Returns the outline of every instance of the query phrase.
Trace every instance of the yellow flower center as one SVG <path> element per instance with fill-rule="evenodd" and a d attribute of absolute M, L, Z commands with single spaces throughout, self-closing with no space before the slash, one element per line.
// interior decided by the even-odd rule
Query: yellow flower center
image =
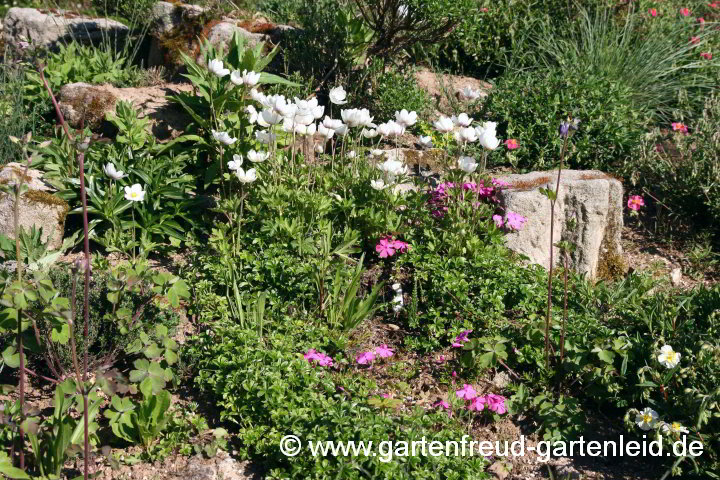
<path fill-rule="evenodd" d="M 673 422 L 672 425 L 672 429 L 675 431 L 679 431 L 682 427 L 682 425 L 681 424 L 677 422 Z"/>
<path fill-rule="evenodd" d="M 643 422 L 648 424 L 651 423 L 652 419 L 652 415 L 648 413 L 645 413 L 643 416 Z"/>
<path fill-rule="evenodd" d="M 667 361 L 670 363 L 674 363 L 676 359 L 676 352 L 672 351 L 668 351 L 666 355 Z"/>
<path fill-rule="evenodd" d="M 131 194 L 131 198 L 135 198 L 137 197 L 137 193 L 133 192 Z"/>

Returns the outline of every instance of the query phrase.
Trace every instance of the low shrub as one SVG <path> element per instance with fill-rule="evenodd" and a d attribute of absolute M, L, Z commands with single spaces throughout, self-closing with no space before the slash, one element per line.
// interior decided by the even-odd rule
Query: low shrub
<path fill-rule="evenodd" d="M 580 120 L 582 127 L 574 137 L 568 156 L 568 163 L 571 168 L 592 168 L 607 171 L 617 170 L 627 158 L 634 154 L 642 142 L 649 121 L 633 108 L 626 88 L 607 79 L 590 75 L 569 75 L 561 67 L 517 75 L 507 75 L 498 80 L 482 110 L 481 115 L 499 122 L 501 136 L 517 139 L 521 147 L 513 151 L 510 157 L 513 166 L 526 170 L 554 168 L 562 146 L 562 140 L 557 134 L 558 125 L 570 115 Z"/>

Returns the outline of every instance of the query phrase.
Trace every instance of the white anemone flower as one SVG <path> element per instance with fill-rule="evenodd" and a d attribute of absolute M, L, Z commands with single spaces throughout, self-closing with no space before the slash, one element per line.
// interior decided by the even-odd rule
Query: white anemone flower
<path fill-rule="evenodd" d="M 387 122 L 377 126 L 377 131 L 381 136 L 385 137 L 398 136 L 404 133 L 404 128 L 395 121 L 391 120 Z"/>
<path fill-rule="evenodd" d="M 252 168 L 246 171 L 240 168 L 235 171 L 236 176 L 241 183 L 245 184 L 249 184 L 253 182 L 257 179 L 256 169 Z"/>
<path fill-rule="evenodd" d="M 250 124 L 255 124 L 258 120 L 258 113 L 254 106 L 252 105 L 248 105 L 245 110 L 248 115 Z"/>
<path fill-rule="evenodd" d="M 385 154 L 385 150 L 381 149 L 373 149 L 369 152 L 370 154 L 372 157 L 381 156 Z"/>
<path fill-rule="evenodd" d="M 681 356 L 681 354 L 673 350 L 672 346 L 668 345 L 665 345 L 661 348 L 660 353 L 657 358 L 660 363 L 667 368 L 673 368 L 679 364 Z"/>
<path fill-rule="evenodd" d="M 341 116 L 345 124 L 352 128 L 355 127 L 366 127 L 371 126 L 373 118 L 370 115 L 368 109 L 349 109 L 341 110 Z"/>
<path fill-rule="evenodd" d="M 331 139 L 335 133 L 335 130 L 334 130 L 330 128 L 326 127 L 324 123 L 322 123 L 317 125 L 317 133 L 323 137 L 325 141 L 327 141 Z"/>
<path fill-rule="evenodd" d="M 335 129 L 335 132 L 337 136 L 343 137 L 348 134 L 349 130 L 348 126 L 344 124 L 341 125 L 341 126 Z"/>
<path fill-rule="evenodd" d="M 439 132 L 444 134 L 451 132 L 454 128 L 454 121 L 450 118 L 445 116 L 441 116 L 438 120 L 433 123 L 434 127 Z"/>
<path fill-rule="evenodd" d="M 265 161 L 269 156 L 269 152 L 256 151 L 252 148 L 247 154 L 247 156 L 248 160 L 254 163 L 259 163 Z"/>
<path fill-rule="evenodd" d="M 457 162 L 459 168 L 466 173 L 470 174 L 476 171 L 478 164 L 473 157 L 465 156 L 461 156 Z"/>
<path fill-rule="evenodd" d="M 283 117 L 274 110 L 268 109 L 264 109 L 261 113 L 261 119 L 267 124 L 262 126 L 277 125 L 283 121 Z"/>
<path fill-rule="evenodd" d="M 405 109 L 400 110 L 402 111 L 395 111 L 395 122 L 405 128 L 409 127 L 413 125 L 417 122 L 417 113 L 414 111 L 407 112 L 409 111 Z"/>
<path fill-rule="evenodd" d="M 322 122 L 323 126 L 329 129 L 336 130 L 344 126 L 342 120 L 337 119 L 333 119 L 328 116 L 325 116 Z"/>
<path fill-rule="evenodd" d="M 256 140 L 264 144 L 270 144 L 274 142 L 276 138 L 276 135 L 272 133 L 265 131 L 256 131 L 255 134 Z"/>
<path fill-rule="evenodd" d="M 257 102 L 262 104 L 265 102 L 266 96 L 266 95 L 254 88 L 250 90 L 250 95 L 252 99 L 253 100 Z"/>
<path fill-rule="evenodd" d="M 229 74 L 230 70 L 225 68 L 222 61 L 218 59 L 208 60 L 208 70 L 212 73 L 221 78 Z"/>
<path fill-rule="evenodd" d="M 470 126 L 473 120 L 473 118 L 468 116 L 466 113 L 461 113 L 460 115 L 456 116 L 452 116 L 452 118 L 451 119 L 456 126 L 465 127 L 466 127 Z"/>
<path fill-rule="evenodd" d="M 105 174 L 114 180 L 120 180 L 126 176 L 123 171 L 117 171 L 115 165 L 109 161 L 103 168 Z"/>
<path fill-rule="evenodd" d="M 242 79 L 243 83 L 249 87 L 252 87 L 258 84 L 261 74 L 257 72 L 251 71 L 243 70 L 242 75 Z"/>
<path fill-rule="evenodd" d="M 365 129 L 365 128 L 361 131 L 361 135 L 365 138 L 371 139 L 377 137 L 378 133 L 376 129 Z"/>
<path fill-rule="evenodd" d="M 651 408 L 647 407 L 642 411 L 637 414 L 635 418 L 635 422 L 641 429 L 646 431 L 651 429 L 655 426 L 657 422 L 659 417 L 658 413 Z"/>
<path fill-rule="evenodd" d="M 418 142 L 422 148 L 424 148 L 428 149 L 433 147 L 432 138 L 431 136 L 421 136 L 418 138 Z"/>
<path fill-rule="evenodd" d="M 388 186 L 382 179 L 378 179 L 376 180 L 371 180 L 370 184 L 372 188 L 378 191 L 380 191 L 388 187 Z"/>
<path fill-rule="evenodd" d="M 240 71 L 236 70 L 231 72 L 230 76 L 230 80 L 234 85 L 239 86 L 243 85 L 243 81 L 242 74 Z"/>
<path fill-rule="evenodd" d="M 316 131 L 317 128 L 315 123 L 311 123 L 310 125 L 306 125 L 296 124 L 293 129 L 294 132 L 300 135 L 313 135 L 317 132 Z"/>
<path fill-rule="evenodd" d="M 474 142 L 478 140 L 477 133 L 475 129 L 471 127 L 466 127 L 468 128 L 463 128 L 455 132 L 455 139 L 460 143 L 470 143 Z"/>
<path fill-rule="evenodd" d="M 329 95 L 330 100 L 332 104 L 338 105 L 342 105 L 348 102 L 346 100 L 347 94 L 342 86 L 336 86 L 330 90 Z"/>
<path fill-rule="evenodd" d="M 382 171 L 390 175 L 394 176 L 407 173 L 407 167 L 402 163 L 404 162 L 397 160 L 389 159 L 382 163 L 377 166 Z"/>
<path fill-rule="evenodd" d="M 496 136 L 496 124 L 493 122 L 485 122 L 482 127 L 476 127 L 475 130 L 477 134 L 479 142 L 484 148 L 489 150 L 493 150 L 497 149 L 500 144 L 499 140 Z"/>
<path fill-rule="evenodd" d="M 135 184 L 133 185 L 124 187 L 125 195 L 125 199 L 134 202 L 141 202 L 144 200 L 145 192 L 140 184 Z"/>
<path fill-rule="evenodd" d="M 474 90 L 471 86 L 466 86 L 458 92 L 462 98 L 467 101 L 473 101 L 479 98 L 481 94 L 481 90 Z"/>
<path fill-rule="evenodd" d="M 314 149 L 315 152 L 319 154 L 320 154 L 324 153 L 325 149 L 325 147 L 321 144 L 315 144 Z"/>
<path fill-rule="evenodd" d="M 212 135 L 215 140 L 227 146 L 234 144 L 237 140 L 237 138 L 230 137 L 230 135 L 226 132 L 221 132 L 212 130 Z"/>
<path fill-rule="evenodd" d="M 243 162 L 243 156 L 238 154 L 234 154 L 232 158 L 233 158 L 233 160 L 228 162 L 228 169 L 232 171 L 236 171 L 237 170 L 242 166 Z"/>

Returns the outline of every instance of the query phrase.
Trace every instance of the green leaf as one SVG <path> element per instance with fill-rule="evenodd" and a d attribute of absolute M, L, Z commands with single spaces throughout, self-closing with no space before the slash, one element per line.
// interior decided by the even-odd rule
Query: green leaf
<path fill-rule="evenodd" d="M 2 357 L 5 364 L 12 368 L 18 368 L 20 363 L 19 359 L 19 355 L 14 345 L 9 345 L 2 353 Z"/>
<path fill-rule="evenodd" d="M 612 364 L 615 356 L 615 353 L 611 351 L 607 350 L 601 350 L 597 352 L 599 358 L 603 361 L 609 364 Z"/>

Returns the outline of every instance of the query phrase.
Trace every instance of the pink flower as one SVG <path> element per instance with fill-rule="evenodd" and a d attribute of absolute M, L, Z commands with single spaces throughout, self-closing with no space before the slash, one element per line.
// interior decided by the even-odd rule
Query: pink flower
<path fill-rule="evenodd" d="M 682 8 L 681 7 L 680 12 L 683 16 L 687 17 L 691 15 L 691 12 L 689 8 Z"/>
<path fill-rule="evenodd" d="M 321 366 L 329 366 L 327 367 L 333 366 L 333 362 L 332 358 L 322 353 L 318 352 L 314 349 L 309 349 L 305 355 L 304 353 L 304 358 L 311 364 L 314 362 Z"/>
<path fill-rule="evenodd" d="M 704 52 L 700 54 L 700 56 L 707 60 L 711 60 L 712 58 L 712 53 L 710 52 Z"/>
<path fill-rule="evenodd" d="M 464 399 L 469 401 L 473 399 L 477 396 L 477 392 L 475 390 L 471 385 L 467 384 L 463 384 L 463 389 L 456 391 L 456 396 Z"/>
<path fill-rule="evenodd" d="M 639 195 L 634 195 L 629 197 L 627 204 L 628 208 L 635 211 L 638 211 L 645 205 L 643 197 Z"/>
<path fill-rule="evenodd" d="M 489 8 L 485 7 L 483 7 L 482 9 L 481 7 L 481 12 L 485 13 L 489 11 Z"/>
<path fill-rule="evenodd" d="M 658 14 L 657 9 L 653 8 L 650 8 L 648 11 L 649 14 L 653 17 L 657 17 Z"/>
<path fill-rule="evenodd" d="M 476 397 L 472 399 L 471 403 L 468 407 L 469 410 L 481 411 L 485 409 L 486 399 L 485 395 L 480 397 Z"/>
<path fill-rule="evenodd" d="M 441 407 L 447 410 L 451 408 L 450 404 L 446 401 L 444 400 L 440 400 L 433 404 L 434 407 Z"/>
<path fill-rule="evenodd" d="M 493 394 L 489 394 L 485 396 L 488 406 L 488 408 L 492 411 L 499 414 L 503 414 L 507 412 L 507 409 L 505 403 L 506 398 L 500 395 Z"/>
<path fill-rule="evenodd" d="M 382 398 L 390 398 L 390 394 L 384 393 L 386 394 L 382 394 Z"/>
<path fill-rule="evenodd" d="M 527 218 L 521 215 L 511 211 L 508 211 L 506 215 L 506 224 L 510 230 L 518 231 L 522 229 L 524 225 L 527 221 Z"/>
<path fill-rule="evenodd" d="M 702 24 L 701 25 L 705 23 L 705 19 L 702 17 L 698 17 L 696 20 L 698 24 Z"/>
<path fill-rule="evenodd" d="M 694 36 L 690 38 L 690 43 L 692 44 L 696 44 L 700 41 L 698 37 Z"/>
<path fill-rule="evenodd" d="M 393 256 L 397 252 L 405 252 L 411 247 L 408 243 L 398 240 L 391 237 L 386 237 L 379 240 L 379 242 L 376 246 L 376 252 L 379 254 L 380 258 L 387 258 Z"/>
<path fill-rule="evenodd" d="M 469 341 L 468 336 L 472 331 L 471 328 L 470 330 L 466 330 L 457 335 L 454 341 L 451 346 L 455 348 L 461 348 L 465 342 Z"/>
<path fill-rule="evenodd" d="M 510 183 L 509 183 L 497 178 L 492 178 L 492 180 L 491 181 L 494 186 L 499 187 L 509 187 L 510 185 Z"/>
<path fill-rule="evenodd" d="M 437 358 L 436 363 L 441 364 L 442 364 L 446 361 L 446 357 L 444 355 L 440 355 L 438 359 Z"/>
<path fill-rule="evenodd" d="M 457 372 L 455 371 L 453 371 L 451 375 L 453 378 L 457 377 Z"/>
<path fill-rule="evenodd" d="M 356 358 L 356 362 L 361 365 L 366 365 L 372 363 L 375 359 L 375 353 L 370 351 L 369 351 L 359 354 Z"/>
<path fill-rule="evenodd" d="M 678 131 L 682 133 L 688 133 L 688 129 L 686 125 L 684 123 L 680 122 L 673 122 L 671 124 L 673 131 Z"/>
<path fill-rule="evenodd" d="M 380 346 L 375 348 L 374 352 L 378 357 L 383 358 L 388 358 L 393 356 L 394 354 L 393 350 L 392 350 L 386 345 L 384 344 Z"/>
<path fill-rule="evenodd" d="M 502 228 L 504 224 L 504 221 L 502 216 L 497 214 L 492 216 L 492 220 L 493 220 L 497 228 Z"/>
<path fill-rule="evenodd" d="M 508 150 L 513 150 L 519 148 L 519 144 L 516 139 L 506 139 L 504 143 L 506 146 Z"/>

